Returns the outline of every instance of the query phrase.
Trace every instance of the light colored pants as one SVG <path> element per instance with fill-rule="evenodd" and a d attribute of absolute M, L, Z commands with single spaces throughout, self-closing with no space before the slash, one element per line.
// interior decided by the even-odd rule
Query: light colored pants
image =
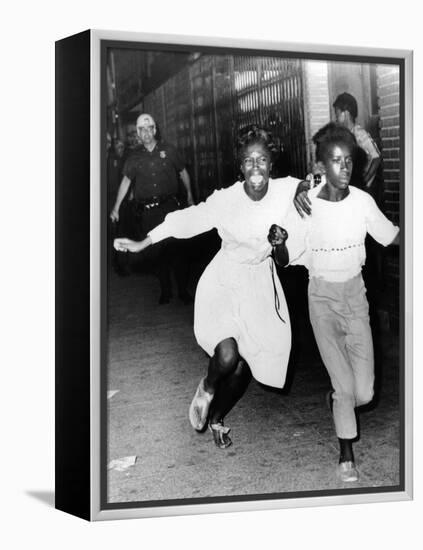
<path fill-rule="evenodd" d="M 357 435 L 357 426 L 355 412 L 355 407 L 369 403 L 373 397 L 374 370 L 373 344 L 369 321 L 368 306 L 365 287 L 361 274 L 345 282 L 331 282 L 313 277 L 310 280 L 308 289 L 310 318 L 318 348 L 331 380 L 334 391 L 333 396 L 333 413 L 336 433 L 339 439 L 354 439 Z"/>

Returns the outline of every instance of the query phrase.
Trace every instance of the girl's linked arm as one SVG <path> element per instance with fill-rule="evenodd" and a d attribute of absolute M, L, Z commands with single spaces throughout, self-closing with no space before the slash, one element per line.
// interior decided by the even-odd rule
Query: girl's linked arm
<path fill-rule="evenodd" d="M 149 236 L 154 244 L 166 238 L 171 237 L 182 239 L 187 239 L 213 229 L 216 225 L 216 218 L 219 207 L 216 190 L 206 201 L 168 214 L 163 222 L 155 228 L 149 232 Z"/>

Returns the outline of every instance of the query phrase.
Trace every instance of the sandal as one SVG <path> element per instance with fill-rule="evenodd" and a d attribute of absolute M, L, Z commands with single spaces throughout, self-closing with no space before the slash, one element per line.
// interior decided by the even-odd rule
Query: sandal
<path fill-rule="evenodd" d="M 222 421 L 215 423 L 209 423 L 209 429 L 213 435 L 214 441 L 217 447 L 224 449 L 228 447 L 233 443 L 229 436 L 230 428 L 224 426 Z"/>
<path fill-rule="evenodd" d="M 207 392 L 204 388 L 204 377 L 200 382 L 198 386 L 195 394 L 190 406 L 189 411 L 189 418 L 190 422 L 194 429 L 198 431 L 202 431 L 207 421 L 208 414 L 211 402 L 213 398 L 213 394 Z"/>

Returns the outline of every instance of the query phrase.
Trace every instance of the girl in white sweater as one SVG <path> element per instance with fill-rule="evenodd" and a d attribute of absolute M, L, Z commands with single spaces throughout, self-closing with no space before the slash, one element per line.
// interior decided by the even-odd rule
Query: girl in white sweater
<path fill-rule="evenodd" d="M 365 288 L 361 272 L 366 259 L 365 240 L 367 232 L 378 242 L 385 246 L 399 243 L 399 228 L 394 226 L 379 209 L 371 195 L 357 188 L 349 186 L 357 143 L 353 135 L 347 128 L 331 123 L 321 129 L 313 138 L 316 148 L 316 159 L 322 172 L 326 177 L 326 182 L 308 192 L 312 213 L 306 220 L 306 251 L 296 263 L 304 265 L 308 268 L 310 278 L 308 291 L 310 319 L 321 356 L 330 377 L 333 390 L 328 396 L 340 445 L 338 473 L 343 482 L 357 481 L 358 474 L 354 459 L 352 444 L 357 435 L 355 408 L 371 401 L 373 396 L 374 370 L 373 347 Z"/>

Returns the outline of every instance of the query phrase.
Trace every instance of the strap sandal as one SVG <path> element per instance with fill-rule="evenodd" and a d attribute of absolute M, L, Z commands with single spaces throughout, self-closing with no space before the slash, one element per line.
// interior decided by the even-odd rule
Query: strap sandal
<path fill-rule="evenodd" d="M 191 424 L 194 429 L 201 432 L 206 424 L 210 406 L 211 402 L 213 398 L 213 394 L 207 392 L 204 388 L 204 377 L 200 382 L 198 386 L 195 394 L 190 406 L 189 411 L 189 419 Z"/>
<path fill-rule="evenodd" d="M 209 429 L 213 435 L 214 441 L 217 447 L 224 449 L 232 445 L 232 441 L 229 436 L 230 428 L 224 426 L 222 421 L 215 423 L 209 423 Z"/>

